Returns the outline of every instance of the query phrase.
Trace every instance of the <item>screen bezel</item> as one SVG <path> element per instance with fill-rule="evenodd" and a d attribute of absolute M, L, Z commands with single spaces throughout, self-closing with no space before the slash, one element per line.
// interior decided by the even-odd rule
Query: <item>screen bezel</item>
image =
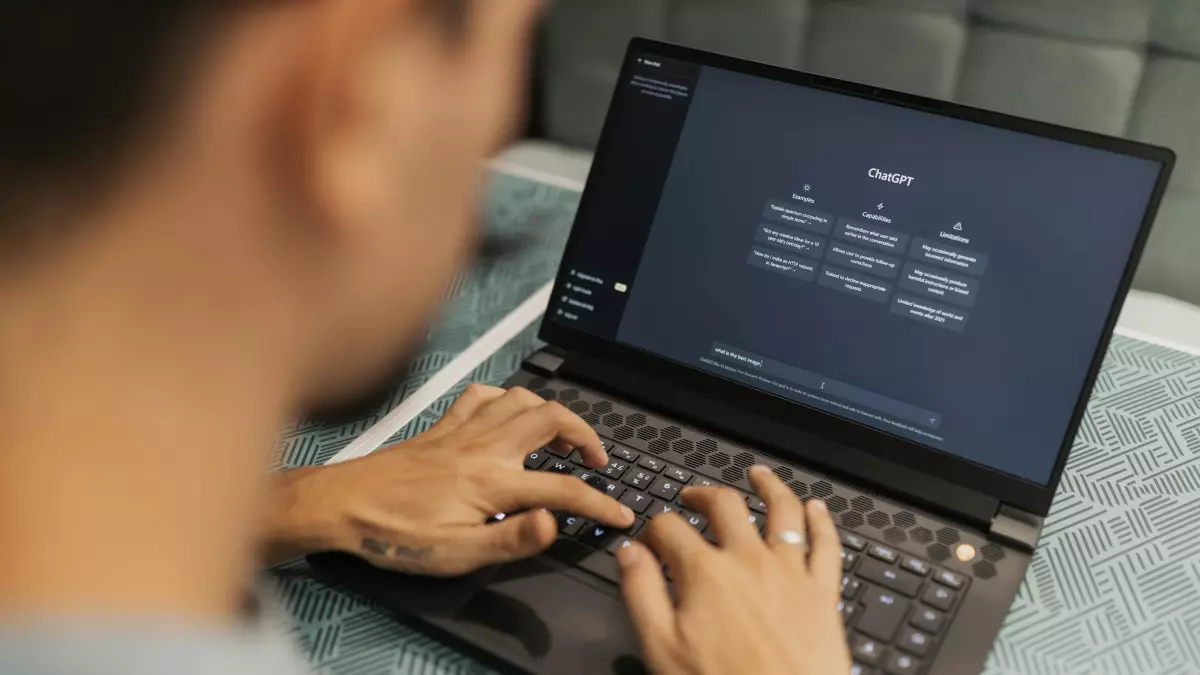
<path fill-rule="evenodd" d="M 1118 288 L 1118 292 L 1097 343 L 1048 483 L 1043 485 L 981 465 L 882 431 L 651 353 L 545 319 L 538 337 L 551 345 L 594 358 L 613 359 L 648 376 L 712 395 L 727 404 L 764 414 L 783 423 L 962 486 L 1039 516 L 1047 513 L 1097 377 L 1175 162 L 1175 154 L 1168 149 L 951 103 L 853 83 L 636 37 L 629 44 L 618 83 L 629 79 L 633 54 L 656 56 L 918 110 L 1157 162 L 1162 168 Z M 596 166 L 604 166 L 612 142 L 611 113 L 601 134 L 594 160 Z M 589 186 L 584 189 L 578 209 L 582 212 L 593 199 L 605 199 Z M 555 284 L 555 297 L 560 294 L 568 276 L 566 263 L 560 267 Z M 574 230 L 565 248 L 564 261 L 570 260 L 577 241 Z M 837 465 L 837 458 L 827 458 L 830 464 Z"/>

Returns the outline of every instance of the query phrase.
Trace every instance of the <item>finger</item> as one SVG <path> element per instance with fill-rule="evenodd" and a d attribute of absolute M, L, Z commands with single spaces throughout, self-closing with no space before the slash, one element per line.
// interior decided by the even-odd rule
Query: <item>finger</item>
<path fill-rule="evenodd" d="M 557 534 L 557 523 L 550 513 L 538 510 L 510 517 L 498 522 L 454 530 L 447 541 L 440 546 L 440 563 L 437 567 L 439 572 L 450 576 L 465 574 L 490 565 L 501 564 L 531 557 L 542 553 L 555 541 Z"/>
<path fill-rule="evenodd" d="M 519 415 L 527 411 L 544 405 L 546 401 L 528 390 L 520 387 L 515 387 L 505 391 L 502 396 L 493 399 L 483 406 L 461 427 L 462 431 L 469 433 L 484 433 L 492 431 L 509 422 Z M 529 450 L 534 448 L 525 448 Z"/>
<path fill-rule="evenodd" d="M 547 509 L 557 512 L 563 512 L 593 520 L 615 527 L 628 527 L 633 525 L 636 517 L 632 510 L 574 476 L 539 472 L 511 471 L 499 476 L 488 489 L 495 499 L 494 506 L 498 512 L 509 512 L 521 509 Z"/>
<path fill-rule="evenodd" d="M 789 544 L 781 539 L 781 535 L 786 532 L 796 533 L 807 538 L 808 536 L 804 506 L 781 479 L 765 466 L 755 466 L 749 472 L 751 481 L 757 493 L 766 505 L 768 514 L 765 530 L 768 546 L 788 564 L 794 568 L 802 571 L 807 569 L 808 547 L 795 544 Z"/>
<path fill-rule="evenodd" d="M 628 547 L 620 549 L 617 556 L 621 571 L 621 587 L 623 596 L 641 643 L 642 649 L 653 672 L 668 672 L 660 667 L 664 656 L 672 652 L 672 642 L 675 638 L 675 612 L 659 560 L 644 546 L 635 541 Z"/>
<path fill-rule="evenodd" d="M 596 469 L 607 465 L 608 458 L 597 434 L 585 421 L 556 402 L 547 402 L 535 408 L 526 411 L 498 431 L 503 435 L 497 442 L 506 444 L 523 455 L 526 448 L 541 447 L 557 439 L 566 442 L 578 449 L 585 464 Z"/>
<path fill-rule="evenodd" d="M 686 488 L 682 494 L 685 506 L 704 515 L 708 521 L 708 526 L 717 540 L 719 545 L 726 548 L 738 548 L 761 547 L 761 542 L 757 528 L 750 521 L 750 514 L 741 496 L 735 491 L 725 488 Z"/>
<path fill-rule="evenodd" d="M 437 423 L 426 432 L 427 438 L 431 435 L 439 436 L 449 432 L 459 427 L 478 413 L 485 405 L 503 396 L 506 392 L 502 388 L 479 384 L 470 384 L 454 402 Z"/>
<path fill-rule="evenodd" d="M 836 527 L 824 501 L 812 498 L 806 506 L 811 549 L 808 560 L 810 572 L 819 585 L 827 589 L 833 598 L 837 597 L 842 571 L 842 563 L 841 559 L 842 547 Z"/>
<path fill-rule="evenodd" d="M 655 518 L 648 524 L 640 538 L 668 568 L 673 579 L 682 582 L 676 587 L 682 601 L 686 591 L 686 586 L 689 575 L 705 556 L 718 555 L 717 551 L 702 538 L 699 533 L 675 513 L 668 513 Z"/>

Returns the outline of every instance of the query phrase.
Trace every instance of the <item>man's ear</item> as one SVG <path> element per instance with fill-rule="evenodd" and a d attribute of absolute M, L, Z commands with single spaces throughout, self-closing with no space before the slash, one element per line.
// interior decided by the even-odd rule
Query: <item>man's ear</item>
<path fill-rule="evenodd" d="M 388 155 L 380 151 L 376 134 L 381 111 L 372 86 L 372 69 L 392 44 L 418 29 L 423 18 L 422 0 L 316 0 L 302 5 L 307 13 L 291 85 L 280 108 L 281 126 L 286 135 L 281 150 L 291 166 L 290 177 L 317 221 L 336 230 L 369 220 L 368 212 L 389 186 L 381 184 L 389 173 L 383 165 Z"/>

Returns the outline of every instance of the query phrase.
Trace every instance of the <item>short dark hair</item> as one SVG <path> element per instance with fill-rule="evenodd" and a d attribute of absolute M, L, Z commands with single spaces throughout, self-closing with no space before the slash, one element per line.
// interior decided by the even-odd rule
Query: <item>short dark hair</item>
<path fill-rule="evenodd" d="M 7 207 L 25 191 L 45 180 L 57 181 L 81 174 L 101 174 L 107 165 L 118 162 L 138 128 L 150 122 L 173 68 L 180 65 L 184 47 L 202 24 L 233 0 L 158 0 L 149 3 L 126 0 L 15 0 L 5 4 L 0 22 L 0 148 L 0 217 L 12 216 Z"/>
<path fill-rule="evenodd" d="M 247 0 L 8 0 L 0 14 L 0 232 L 11 231 L 13 208 L 25 193 L 47 183 L 100 178 L 125 157 L 134 138 L 152 126 L 179 79 L 185 78 L 189 58 L 215 24 L 232 9 L 253 3 Z M 442 23 L 456 32 L 464 24 L 470 0 L 430 0 Z"/>

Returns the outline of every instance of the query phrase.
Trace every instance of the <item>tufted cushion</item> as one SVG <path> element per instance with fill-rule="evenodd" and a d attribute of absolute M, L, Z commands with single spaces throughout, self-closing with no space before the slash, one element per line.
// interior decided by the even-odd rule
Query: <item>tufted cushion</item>
<path fill-rule="evenodd" d="M 823 2 L 814 6 L 808 57 L 805 65 L 812 71 L 834 77 L 942 99 L 952 99 L 965 44 L 966 29 L 961 19 L 951 14 L 944 14 L 881 10 L 844 2 Z"/>
<path fill-rule="evenodd" d="M 548 20 L 546 52 L 548 85 L 544 103 L 549 137 L 574 145 L 592 148 L 599 136 L 628 42 L 633 37 L 663 38 L 665 32 L 667 0 L 558 0 Z"/>
<path fill-rule="evenodd" d="M 1200 194 L 1200 62 L 1178 58 L 1155 58 L 1149 62 L 1131 128 L 1131 137 L 1172 148 L 1179 157 L 1172 185 Z"/>
<path fill-rule="evenodd" d="M 1152 40 L 1158 46 L 1166 50 L 1200 58 L 1200 0 L 1158 0 L 1152 25 Z"/>
<path fill-rule="evenodd" d="M 1148 38 L 1154 0 L 976 0 L 975 10 L 980 17 L 1018 28 L 1031 29 L 1035 32 L 1072 38 L 1127 43 L 1142 43 Z"/>
<path fill-rule="evenodd" d="M 1200 258 L 1200 195 L 1171 190 L 1162 204 L 1134 283 L 1137 288 L 1169 295 L 1200 306 L 1200 285 L 1197 281 L 1196 265 Z"/>
<path fill-rule="evenodd" d="M 957 98 L 966 104 L 1074 127 L 1120 136 L 1125 132 L 1143 68 L 1143 58 L 1139 53 L 1126 48 L 1072 43 L 1019 33 L 984 28 L 974 31 L 963 68 Z"/>
<path fill-rule="evenodd" d="M 853 4 L 878 9 L 898 10 L 924 12 L 943 13 L 961 15 L 966 12 L 970 0 L 829 0 L 845 4 Z"/>
<path fill-rule="evenodd" d="M 807 0 L 740 0 L 736 5 L 723 0 L 676 0 L 673 4 L 667 31 L 668 39 L 686 45 L 757 61 L 794 68 L 801 65 L 809 6 Z"/>

